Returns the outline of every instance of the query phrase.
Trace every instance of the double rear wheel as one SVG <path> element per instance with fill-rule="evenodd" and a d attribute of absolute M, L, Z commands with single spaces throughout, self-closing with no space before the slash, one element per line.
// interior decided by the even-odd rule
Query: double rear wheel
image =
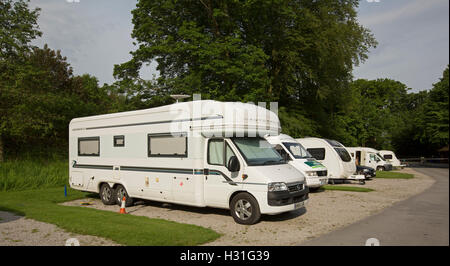
<path fill-rule="evenodd" d="M 122 202 L 123 197 L 125 197 L 125 207 L 129 207 L 133 205 L 133 198 L 130 197 L 127 192 L 123 185 L 117 185 L 114 187 L 110 187 L 109 184 L 105 183 L 101 185 L 100 192 L 100 196 L 103 203 L 103 204 L 108 205 L 112 205 L 117 204 L 120 206 Z"/>

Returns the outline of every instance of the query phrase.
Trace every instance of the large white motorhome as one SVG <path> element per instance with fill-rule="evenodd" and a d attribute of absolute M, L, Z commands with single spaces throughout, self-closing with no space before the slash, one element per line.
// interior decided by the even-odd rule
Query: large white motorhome
<path fill-rule="evenodd" d="M 352 180 L 357 180 L 362 183 L 365 183 L 364 179 L 365 179 L 364 175 L 356 175 L 356 166 L 354 161 L 345 147 L 337 141 L 333 140 L 310 137 L 306 138 L 296 139 L 299 143 L 303 145 L 312 156 L 326 167 L 328 171 L 328 178 L 330 182 L 334 183 L 334 180 L 343 180 L 347 179 Z"/>
<path fill-rule="evenodd" d="M 266 136 L 267 141 L 274 146 L 274 147 L 282 157 L 303 174 L 306 178 L 306 183 L 310 190 L 315 190 L 328 183 L 327 172 L 327 168 L 323 165 L 314 159 L 312 155 L 298 142 L 287 134 L 281 134 L 277 136 Z"/>
<path fill-rule="evenodd" d="M 401 163 L 402 162 L 398 159 L 393 151 L 385 150 L 380 150 L 379 153 L 382 157 L 384 159 L 389 163 L 395 168 L 399 168 L 403 169 L 406 165 Z"/>
<path fill-rule="evenodd" d="M 392 170 L 392 164 L 389 163 L 384 160 L 379 154 L 378 150 L 372 149 L 374 148 L 362 147 L 347 147 L 347 149 L 350 153 L 356 164 L 358 165 L 370 167 L 377 170 L 378 171 L 388 171 Z"/>
<path fill-rule="evenodd" d="M 70 173 L 69 182 L 71 187 L 78 190 L 99 193 L 104 204 L 118 204 L 125 195 L 127 207 L 133 204 L 133 199 L 143 199 L 203 207 L 207 206 L 230 209 L 231 215 L 237 223 L 248 224 L 256 223 L 262 214 L 276 214 L 303 208 L 308 198 L 308 189 L 303 175 L 283 159 L 262 136 L 268 135 L 278 135 L 280 131 L 280 123 L 276 114 L 264 108 L 249 104 L 220 102 L 208 100 L 178 103 L 149 109 L 72 119 L 69 126 L 69 151 Z"/>

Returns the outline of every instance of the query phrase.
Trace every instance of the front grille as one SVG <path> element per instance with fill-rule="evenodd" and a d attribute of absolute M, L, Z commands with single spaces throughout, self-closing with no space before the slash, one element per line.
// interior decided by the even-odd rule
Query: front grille
<path fill-rule="evenodd" d="M 298 183 L 299 184 L 289 185 L 288 188 L 289 192 L 295 192 L 303 190 L 304 186 L 304 184 Z"/>
<path fill-rule="evenodd" d="M 327 170 L 323 170 L 325 171 L 318 171 L 316 172 L 318 176 L 327 176 Z"/>

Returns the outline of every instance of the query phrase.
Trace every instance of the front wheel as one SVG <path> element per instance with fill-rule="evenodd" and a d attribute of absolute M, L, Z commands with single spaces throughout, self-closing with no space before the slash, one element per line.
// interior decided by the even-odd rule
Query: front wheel
<path fill-rule="evenodd" d="M 130 197 L 127 193 L 126 189 L 121 185 L 117 185 L 116 189 L 115 190 L 115 198 L 116 202 L 120 207 L 122 202 L 123 197 L 125 197 L 125 207 L 129 207 L 133 205 L 133 198 Z"/>
<path fill-rule="evenodd" d="M 385 171 L 385 168 L 383 166 L 379 166 L 377 169 L 377 171 Z"/>
<path fill-rule="evenodd" d="M 256 199 L 251 195 L 247 193 L 243 192 L 236 195 L 231 201 L 230 206 L 230 210 L 231 214 L 235 221 L 240 224 L 249 225 L 254 224 L 258 222 L 261 216 L 259 205 Z"/>

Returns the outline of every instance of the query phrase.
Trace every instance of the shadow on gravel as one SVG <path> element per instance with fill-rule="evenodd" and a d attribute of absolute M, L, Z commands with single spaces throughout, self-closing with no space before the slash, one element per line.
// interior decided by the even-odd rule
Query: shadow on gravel
<path fill-rule="evenodd" d="M 23 218 L 23 216 L 20 216 L 16 214 L 10 212 L 0 211 L 0 224 L 1 224 L 14 221 L 17 220 L 21 218 Z"/>
<path fill-rule="evenodd" d="M 135 203 L 134 206 L 139 207 L 127 213 L 131 214 L 147 206 L 153 206 L 151 207 L 161 208 L 165 209 L 169 211 L 181 211 L 192 212 L 200 214 L 211 214 L 220 215 L 226 217 L 231 217 L 230 210 L 217 208 L 207 207 L 199 207 L 182 205 L 167 203 L 145 200 L 140 200 Z M 302 208 L 300 209 L 275 215 L 261 215 L 261 221 L 275 222 L 276 221 L 283 221 L 293 219 L 305 214 L 306 212 L 306 208 Z"/>

